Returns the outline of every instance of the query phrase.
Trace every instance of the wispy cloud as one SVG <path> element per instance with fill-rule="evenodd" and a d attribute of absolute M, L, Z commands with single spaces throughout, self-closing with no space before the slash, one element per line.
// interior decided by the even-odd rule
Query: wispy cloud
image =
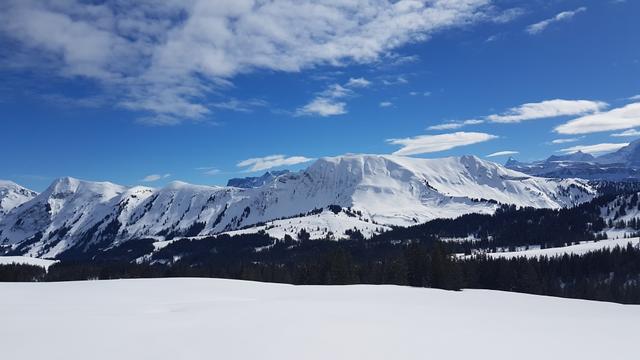
<path fill-rule="evenodd" d="M 336 101 L 335 99 L 319 97 L 312 100 L 312 101 L 301 108 L 295 113 L 298 115 L 315 115 L 325 117 L 346 114 L 346 103 L 342 101 Z"/>
<path fill-rule="evenodd" d="M 608 131 L 629 129 L 640 126 L 640 103 L 634 103 L 607 111 L 581 117 L 570 121 L 555 128 L 555 132 L 562 134 L 584 134 Z"/>
<path fill-rule="evenodd" d="M 437 152 L 448 150 L 459 147 L 483 142 L 498 138 L 497 136 L 485 133 L 469 132 L 456 132 L 456 133 L 433 135 L 425 135 L 407 138 L 397 139 L 389 139 L 387 142 L 394 145 L 400 145 L 401 149 L 397 150 L 392 154 L 399 155 L 412 155 Z"/>
<path fill-rule="evenodd" d="M 296 116 L 308 116 L 312 115 L 324 117 L 346 114 L 346 101 L 340 100 L 355 94 L 352 90 L 339 84 L 332 84 L 324 90 L 316 95 L 317 96 L 307 104 L 296 111 Z"/>
<path fill-rule="evenodd" d="M 426 129 L 431 130 L 450 130 L 462 128 L 462 127 L 470 125 L 476 125 L 481 124 L 485 122 L 484 120 L 476 119 L 469 119 L 469 120 L 449 122 L 431 126 Z"/>
<path fill-rule="evenodd" d="M 613 137 L 633 137 L 640 136 L 640 131 L 639 131 L 636 129 L 630 129 L 619 133 L 614 133 L 610 135 Z"/>
<path fill-rule="evenodd" d="M 382 107 L 389 107 L 393 106 L 393 103 L 389 101 L 383 101 L 379 103 L 379 106 Z"/>
<path fill-rule="evenodd" d="M 555 139 L 550 142 L 553 144 L 563 144 L 576 142 L 580 140 L 582 138 L 563 138 L 559 139 Z"/>
<path fill-rule="evenodd" d="M 409 82 L 406 77 L 405 75 L 401 75 L 394 77 L 390 78 L 386 78 L 382 80 L 382 83 L 387 86 L 398 85 L 408 84 Z"/>
<path fill-rule="evenodd" d="M 371 81 L 365 79 L 365 78 L 359 77 L 361 78 L 350 78 L 346 84 L 344 85 L 348 87 L 361 88 L 368 87 L 371 85 Z"/>
<path fill-rule="evenodd" d="M 629 145 L 629 143 L 600 143 L 602 144 L 586 145 L 580 145 L 567 148 L 560 150 L 561 152 L 569 154 L 574 153 L 579 151 L 593 155 L 597 155 L 611 152 L 616 151 L 624 147 Z"/>
<path fill-rule="evenodd" d="M 544 31 L 549 26 L 554 23 L 560 22 L 567 21 L 571 19 L 576 15 L 587 10 L 587 7 L 580 7 L 575 10 L 571 11 L 567 11 L 559 13 L 553 17 L 528 26 L 526 30 L 529 34 L 534 35 L 538 34 Z"/>
<path fill-rule="evenodd" d="M 199 167 L 195 169 L 201 171 L 202 171 L 203 174 L 209 176 L 217 175 L 221 173 L 221 172 L 218 168 L 214 167 Z"/>
<path fill-rule="evenodd" d="M 241 100 L 232 98 L 222 102 L 214 103 L 211 106 L 218 109 L 247 113 L 252 112 L 257 108 L 269 106 L 267 101 L 260 99 L 255 99 Z"/>
<path fill-rule="evenodd" d="M 249 172 L 253 172 L 262 171 L 276 167 L 287 166 L 308 162 L 314 160 L 314 159 L 301 156 L 294 156 L 288 157 L 284 155 L 270 155 L 270 156 L 255 158 L 251 158 L 240 162 L 236 165 L 241 168 L 245 168 L 244 171 Z"/>
<path fill-rule="evenodd" d="M 580 100 L 571 100 L 556 99 L 552 100 L 548 100 L 536 103 L 528 103 L 509 109 L 505 113 L 486 116 L 489 121 L 500 123 L 516 123 L 528 120 L 587 114 L 594 113 L 606 108 L 608 104 L 600 101 Z"/>
<path fill-rule="evenodd" d="M 167 173 L 168 174 L 151 174 L 144 177 L 141 181 L 146 182 L 153 182 L 170 177 L 172 175 Z"/>
<path fill-rule="evenodd" d="M 498 151 L 500 152 L 495 152 L 486 156 L 487 157 L 494 157 L 507 156 L 519 154 L 519 152 L 517 151 Z"/>
<path fill-rule="evenodd" d="M 78 0 L 5 0 L 0 13 L 0 35 L 11 39 L 19 48 L 16 54 L 30 53 L 28 67 L 67 78 L 82 78 L 96 81 L 118 97 L 114 101 L 118 106 L 138 112 L 148 123 L 171 124 L 206 118 L 216 107 L 205 101 L 208 94 L 228 89 L 234 76 L 262 70 L 281 72 L 296 72 L 324 65 L 373 64 L 395 49 L 412 42 L 426 41 L 439 32 L 480 22 L 499 21 L 504 15 L 495 11 L 486 0 L 383 1 L 375 0 L 318 2 L 310 0 L 288 1 L 193 0 L 189 1 L 121 1 L 89 2 Z M 338 105 L 330 113 L 340 113 Z"/>

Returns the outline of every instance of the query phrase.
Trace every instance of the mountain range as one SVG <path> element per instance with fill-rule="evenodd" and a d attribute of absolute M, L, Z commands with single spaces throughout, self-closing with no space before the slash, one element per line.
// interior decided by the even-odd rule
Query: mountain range
<path fill-rule="evenodd" d="M 89 253 L 110 248 L 131 240 L 146 238 L 160 242 L 182 237 L 198 237 L 231 232 L 266 231 L 275 237 L 296 236 L 303 228 L 314 238 L 346 238 L 349 230 L 361 230 L 365 235 L 384 231 L 393 226 L 407 226 L 437 218 L 452 218 L 468 213 L 491 213 L 501 204 L 547 208 L 558 208 L 572 206 L 592 199 L 597 192 L 585 182 L 574 179 L 549 179 L 530 176 L 472 156 L 424 159 L 385 155 L 348 155 L 331 158 L 321 158 L 304 170 L 268 175 L 264 183 L 256 186 L 203 186 L 174 181 L 163 188 L 127 187 L 107 182 L 90 182 L 67 177 L 56 180 L 40 195 L 11 185 L 6 208 L 8 212 L 0 218 L 0 243 L 4 253 L 52 258 L 60 257 L 69 252 Z M 24 194 L 17 206 L 17 194 Z"/>
<path fill-rule="evenodd" d="M 640 140 L 637 140 L 615 152 L 595 157 L 580 151 L 573 153 L 559 156 L 555 155 L 550 157 L 545 160 L 530 162 L 520 162 L 510 157 L 505 165 L 508 168 L 525 173 L 530 175 L 553 178 L 580 178 L 592 180 L 615 180 L 636 179 L 640 178 Z"/>

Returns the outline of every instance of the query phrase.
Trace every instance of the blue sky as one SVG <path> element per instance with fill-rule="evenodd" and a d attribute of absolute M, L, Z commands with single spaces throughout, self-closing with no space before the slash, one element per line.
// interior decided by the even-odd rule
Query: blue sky
<path fill-rule="evenodd" d="M 533 160 L 581 149 L 595 153 L 610 151 L 638 138 L 640 125 L 640 44 L 639 1 L 530 1 L 450 0 L 389 2 L 380 0 L 314 2 L 286 0 L 268 2 L 192 0 L 155 5 L 148 1 L 81 2 L 76 0 L 8 1 L 0 4 L 0 112 L 4 153 L 0 176 L 40 191 L 58 176 L 158 186 L 174 180 L 223 185 L 228 178 L 262 173 L 269 168 L 301 168 L 314 158 L 351 153 L 400 154 L 427 158 L 471 154 L 503 163 L 512 151 L 519 160 Z"/>

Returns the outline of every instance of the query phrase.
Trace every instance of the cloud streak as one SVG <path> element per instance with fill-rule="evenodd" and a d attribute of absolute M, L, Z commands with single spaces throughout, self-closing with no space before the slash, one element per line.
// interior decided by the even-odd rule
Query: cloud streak
<path fill-rule="evenodd" d="M 491 122 L 502 123 L 517 123 L 522 121 L 565 116 L 579 115 L 593 113 L 604 109 L 608 106 L 605 102 L 584 100 L 571 100 L 556 99 L 552 100 L 548 100 L 536 103 L 528 103 L 509 109 L 505 113 L 490 115 L 486 118 Z"/>
<path fill-rule="evenodd" d="M 244 171 L 249 172 L 253 172 L 262 171 L 273 168 L 277 167 L 294 165 L 307 162 L 314 160 L 314 159 L 301 156 L 294 156 L 288 157 L 284 155 L 270 155 L 270 156 L 246 159 L 238 163 L 236 167 L 245 168 Z"/>
<path fill-rule="evenodd" d="M 431 130 L 452 130 L 461 128 L 470 125 L 476 125 L 481 124 L 485 122 L 484 120 L 475 119 L 471 119 L 469 120 L 459 121 L 443 123 L 441 124 L 430 126 L 426 129 Z"/>
<path fill-rule="evenodd" d="M 586 145 L 580 145 L 567 148 L 560 150 L 561 152 L 569 154 L 578 152 L 579 151 L 590 154 L 594 155 L 598 155 L 611 152 L 616 151 L 624 147 L 629 145 L 629 143 L 600 143 L 602 144 Z"/>
<path fill-rule="evenodd" d="M 555 23 L 567 21 L 571 19 L 576 15 L 587 10 L 587 7 L 580 7 L 575 10 L 571 11 L 567 11 L 559 13 L 553 17 L 528 26 L 525 31 L 531 35 L 536 35 L 542 32 L 547 29 L 547 27 Z"/>
<path fill-rule="evenodd" d="M 519 154 L 519 152 L 517 151 L 498 151 L 500 152 L 495 152 L 486 156 L 487 157 L 494 157 L 507 156 Z"/>
<path fill-rule="evenodd" d="M 170 177 L 172 175 L 167 173 L 168 174 L 151 174 L 144 177 L 141 181 L 146 182 L 153 182 Z"/>
<path fill-rule="evenodd" d="M 455 133 L 435 135 L 425 135 L 407 138 L 397 139 L 389 139 L 387 142 L 394 145 L 399 145 L 402 147 L 393 153 L 395 155 L 413 155 L 437 152 L 448 150 L 458 147 L 484 142 L 498 138 L 497 136 L 485 133 L 471 132 L 455 132 Z"/>
<path fill-rule="evenodd" d="M 610 135 L 613 137 L 633 137 L 640 136 L 640 131 L 639 131 L 636 129 L 630 129 L 619 133 L 614 133 Z"/>
<path fill-rule="evenodd" d="M 607 111 L 581 117 L 572 120 L 555 128 L 554 131 L 561 134 L 565 134 L 569 135 L 594 133 L 608 131 L 629 129 L 640 126 L 640 103 L 634 103 Z"/>

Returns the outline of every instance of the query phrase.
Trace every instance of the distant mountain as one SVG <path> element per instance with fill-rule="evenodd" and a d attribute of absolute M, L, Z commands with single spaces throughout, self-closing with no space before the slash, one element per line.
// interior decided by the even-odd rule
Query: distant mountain
<path fill-rule="evenodd" d="M 559 156 L 552 156 L 545 160 L 527 163 L 518 161 L 510 157 L 504 167 L 531 175 L 536 176 L 552 178 L 580 178 L 592 180 L 611 180 L 640 179 L 640 140 L 637 140 L 625 147 L 613 153 L 607 154 L 597 157 L 579 151 L 571 154 Z"/>
<path fill-rule="evenodd" d="M 0 180 L 0 218 L 14 208 L 22 204 L 35 197 L 37 193 L 21 186 L 13 182 L 4 180 Z"/>
<path fill-rule="evenodd" d="M 271 182 L 276 178 L 281 175 L 289 173 L 289 170 L 281 170 L 279 171 L 269 171 L 265 172 L 262 176 L 258 177 L 233 178 L 228 181 L 227 186 L 231 187 L 246 188 L 255 188 L 263 186 Z"/>
<path fill-rule="evenodd" d="M 637 140 L 622 148 L 615 152 L 608 154 L 603 155 L 597 158 L 596 157 L 596 162 L 603 164 L 623 164 L 627 167 L 632 168 L 640 168 L 640 140 Z"/>
<path fill-rule="evenodd" d="M 90 182 L 67 178 L 58 179 L 43 192 L 0 219 L 0 244 L 8 254 L 64 258 L 95 253 L 134 239 L 150 238 L 160 242 L 176 238 L 202 236 L 260 228 L 279 237 L 289 235 L 295 238 L 302 228 L 317 238 L 347 238 L 350 230 L 360 230 L 367 235 L 383 231 L 391 225 L 406 226 L 438 218 L 452 218 L 468 213 L 493 213 L 500 203 L 541 208 L 558 208 L 571 206 L 593 199 L 596 191 L 580 180 L 556 180 L 533 177 L 472 156 L 454 157 L 439 159 L 422 159 L 381 155 L 350 155 L 318 160 L 305 170 L 277 175 L 274 180 L 254 188 L 198 186 L 176 181 L 161 189 L 138 187 L 129 188 L 106 182 Z"/>

